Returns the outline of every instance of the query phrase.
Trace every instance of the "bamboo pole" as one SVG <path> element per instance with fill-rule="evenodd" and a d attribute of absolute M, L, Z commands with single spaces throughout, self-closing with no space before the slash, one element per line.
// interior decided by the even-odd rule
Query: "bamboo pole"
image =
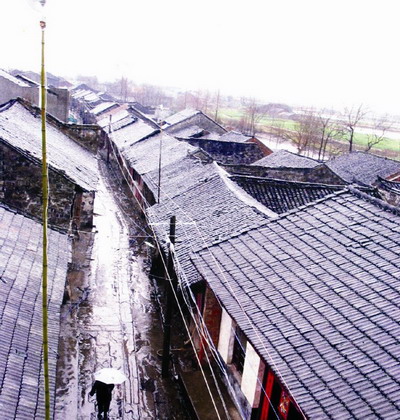
<path fill-rule="evenodd" d="M 48 247 L 48 234 L 47 230 L 48 218 L 48 179 L 46 133 L 46 97 L 45 74 L 45 29 L 46 25 L 44 21 L 41 21 L 40 24 L 42 32 L 41 68 L 41 120 L 42 142 L 42 200 L 43 244 L 43 248 L 42 301 L 42 319 L 43 341 L 43 356 L 44 378 L 45 406 L 45 419 L 50 420 L 50 392 L 49 388 L 48 337 L 48 305 L 47 301 L 48 271 L 48 257 L 47 253 Z"/>
<path fill-rule="evenodd" d="M 169 236 L 170 242 L 167 267 L 167 272 L 165 276 L 169 281 L 166 281 L 167 294 L 166 309 L 164 324 L 163 350 L 162 367 L 162 377 L 166 379 L 169 375 L 170 355 L 171 329 L 171 324 L 173 304 L 174 295 L 173 291 L 176 287 L 176 282 L 174 270 L 173 257 L 173 248 L 175 244 L 176 230 L 176 217 L 175 215 L 170 218 L 170 231 Z"/>

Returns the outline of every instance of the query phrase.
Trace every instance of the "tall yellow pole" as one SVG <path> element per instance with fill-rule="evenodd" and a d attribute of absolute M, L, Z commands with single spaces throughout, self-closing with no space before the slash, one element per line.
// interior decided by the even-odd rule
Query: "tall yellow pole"
<path fill-rule="evenodd" d="M 48 214 L 48 179 L 46 133 L 46 112 L 45 59 L 45 29 L 46 25 L 44 21 L 40 21 L 42 33 L 41 69 L 41 118 L 42 140 L 42 190 L 43 210 L 42 214 L 43 224 L 43 263 L 42 286 L 42 318 L 43 340 L 43 355 L 44 377 L 45 407 L 45 419 L 50 420 L 50 392 L 49 388 L 48 337 L 48 308 L 47 301 L 48 265 L 48 257 L 47 253 L 48 247 L 48 236 L 47 232 Z"/>

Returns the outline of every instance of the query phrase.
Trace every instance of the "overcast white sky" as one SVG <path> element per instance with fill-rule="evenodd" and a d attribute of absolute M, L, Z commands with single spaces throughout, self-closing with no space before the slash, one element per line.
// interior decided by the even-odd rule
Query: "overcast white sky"
<path fill-rule="evenodd" d="M 252 96 L 268 101 L 280 101 L 296 105 L 333 106 L 340 109 L 344 106 L 364 104 L 377 111 L 400 114 L 399 17 L 398 0 L 204 0 L 200 2 L 192 0 L 47 0 L 47 70 L 55 74 L 72 77 L 78 74 L 97 75 L 100 80 L 114 80 L 124 76 L 135 81 L 187 88 L 216 90 L 241 96 Z M 0 29 L 1 42 L 0 69 L 16 68 L 40 71 L 40 30 L 37 16 L 26 0 L 1 0 Z"/>

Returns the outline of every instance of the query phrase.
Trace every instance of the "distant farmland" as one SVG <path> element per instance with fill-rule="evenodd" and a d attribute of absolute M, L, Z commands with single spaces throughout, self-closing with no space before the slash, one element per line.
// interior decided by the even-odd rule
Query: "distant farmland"
<path fill-rule="evenodd" d="M 298 127 L 299 123 L 291 119 L 285 118 L 275 118 L 267 116 L 263 116 L 258 123 L 257 126 L 258 131 L 263 132 L 269 132 L 271 128 L 288 130 L 289 131 L 295 131 Z M 372 150 L 384 152 L 388 152 L 386 156 L 400 160 L 400 132 L 396 131 L 388 132 L 388 137 L 384 137 L 381 142 L 372 148 Z M 238 109 L 221 109 L 219 115 L 224 125 L 237 126 L 244 116 L 243 110 Z M 358 150 L 366 149 L 368 142 L 369 134 L 355 131 L 354 144 Z M 338 143 L 348 144 L 346 140 L 340 139 L 335 139 Z M 365 132 L 366 127 L 360 130 Z"/>

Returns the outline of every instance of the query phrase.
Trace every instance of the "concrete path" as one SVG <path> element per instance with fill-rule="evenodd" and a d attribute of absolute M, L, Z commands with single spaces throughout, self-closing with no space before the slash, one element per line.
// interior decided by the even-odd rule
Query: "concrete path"
<path fill-rule="evenodd" d="M 102 177 L 96 197 L 95 204 L 95 234 L 81 234 L 76 242 L 74 261 L 69 280 L 71 291 L 70 301 L 63 307 L 62 335 L 60 341 L 60 356 L 58 372 L 55 419 L 63 420 L 96 418 L 95 397 L 88 397 L 93 381 L 93 372 L 105 367 L 121 369 L 129 379 L 121 385 L 115 387 L 110 410 L 110 419 L 184 418 L 177 416 L 169 417 L 166 398 L 170 384 L 160 381 L 160 362 L 156 355 L 162 335 L 155 307 L 151 299 L 152 288 L 145 269 L 145 257 L 134 254 L 129 242 L 133 231 L 135 235 L 144 235 L 138 225 L 121 211 L 112 192 L 115 186 L 110 185 L 107 177 Z M 88 245 L 92 252 L 84 253 Z"/>

